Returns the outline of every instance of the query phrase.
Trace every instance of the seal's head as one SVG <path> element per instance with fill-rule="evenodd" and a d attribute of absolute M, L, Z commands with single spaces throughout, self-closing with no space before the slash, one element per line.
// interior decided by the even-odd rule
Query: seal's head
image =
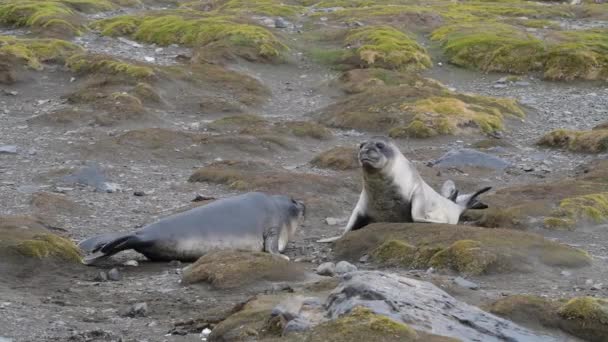
<path fill-rule="evenodd" d="M 359 149 L 358 158 L 360 163 L 364 170 L 370 172 L 383 170 L 388 166 L 398 151 L 390 139 L 380 136 L 373 137 L 359 145 Z"/>

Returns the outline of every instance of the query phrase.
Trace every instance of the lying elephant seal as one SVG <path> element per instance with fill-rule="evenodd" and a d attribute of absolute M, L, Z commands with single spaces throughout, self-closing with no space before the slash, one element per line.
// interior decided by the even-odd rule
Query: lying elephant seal
<path fill-rule="evenodd" d="M 454 185 L 454 192 L 446 188 L 447 198 L 438 193 L 423 180 L 412 163 L 402 154 L 398 148 L 388 137 L 373 137 L 368 141 L 361 143 L 358 157 L 363 173 L 363 188 L 357 203 L 344 230 L 343 234 L 360 228 L 374 222 L 419 222 L 457 224 L 462 213 L 478 204 L 476 197 L 492 188 L 488 187 L 471 194 L 458 196 Z M 319 240 L 319 242 L 331 242 L 341 238 L 340 236 Z"/>
<path fill-rule="evenodd" d="M 234 249 L 258 251 L 265 251 L 290 259 L 280 253 L 285 249 L 288 241 L 292 238 L 299 224 L 303 221 L 305 213 L 305 205 L 286 196 L 275 195 L 273 196 L 257 192 L 253 192 L 221 200 L 164 218 L 133 233 L 116 233 L 101 235 L 83 241 L 78 245 L 83 251 L 90 253 L 85 259 L 85 263 L 89 264 L 122 251 L 132 249 L 144 255 L 150 260 L 161 261 L 179 260 L 184 261 L 193 261 L 210 251 L 216 249 Z"/>

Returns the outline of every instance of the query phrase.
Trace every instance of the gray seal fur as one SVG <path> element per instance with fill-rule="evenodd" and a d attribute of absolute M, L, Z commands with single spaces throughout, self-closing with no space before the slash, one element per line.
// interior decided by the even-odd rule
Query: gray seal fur
<path fill-rule="evenodd" d="M 78 246 L 89 255 L 85 259 L 85 263 L 90 264 L 122 251 L 132 249 L 144 255 L 149 259 L 155 261 L 168 261 L 172 260 L 193 261 L 212 250 L 223 249 L 234 249 L 258 251 L 264 251 L 289 259 L 288 257 L 281 254 L 304 218 L 305 208 L 303 203 L 281 195 L 270 195 L 258 192 L 253 192 L 215 201 L 209 204 L 163 218 L 133 233 L 113 233 L 93 237 L 81 242 Z"/>
<path fill-rule="evenodd" d="M 475 202 L 478 195 L 489 190 L 489 186 L 472 194 L 459 197 L 452 183 L 445 186 L 445 195 L 439 194 L 423 180 L 413 164 L 403 155 L 393 141 L 387 137 L 377 136 L 360 144 L 358 157 L 363 173 L 363 188 L 358 201 L 342 234 L 359 229 L 373 222 L 416 222 L 457 224 L 462 213 Z M 333 242 L 342 236 L 338 236 L 319 240 L 319 242 Z"/>

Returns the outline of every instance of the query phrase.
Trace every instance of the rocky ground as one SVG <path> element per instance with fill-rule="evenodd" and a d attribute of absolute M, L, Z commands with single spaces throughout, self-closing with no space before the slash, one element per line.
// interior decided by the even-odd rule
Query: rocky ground
<path fill-rule="evenodd" d="M 436 2 L 424 5 L 416 1 L 324 2 L 154 1 L 56 1 L 71 12 L 46 13 L 28 21 L 29 10 L 9 11 L 20 1 L 0 0 L 0 221 L 0 234 L 10 215 L 34 215 L 59 235 L 77 241 L 101 233 L 132 230 L 166 215 L 194 206 L 197 195 L 218 199 L 253 190 L 287 193 L 306 202 L 309 214 L 285 253 L 305 270 L 303 278 L 224 289 L 181 283 L 182 264 L 152 263 L 135 253 L 122 253 L 100 268 L 69 264 L 2 264 L 8 276 L 0 277 L 0 341 L 205 341 L 204 328 L 213 328 L 232 309 L 256 294 L 285 295 L 286 289 L 325 279 L 314 272 L 321 263 L 347 258 L 360 269 L 381 270 L 432 282 L 463 302 L 482 307 L 508 295 L 529 294 L 556 300 L 584 296 L 602 298 L 608 295 L 608 215 L 606 174 L 594 174 L 608 155 L 608 135 L 592 128 L 608 121 L 608 61 L 596 55 L 608 51 L 605 31 L 582 37 L 584 53 L 596 61 L 574 70 L 562 59 L 527 61 L 540 67 L 525 67 L 511 54 L 498 61 L 448 49 L 452 33 L 436 41 L 429 38 L 445 27 L 461 32 L 456 19 L 471 25 L 511 25 L 490 28 L 522 39 L 547 38 L 546 56 L 570 41 L 569 34 L 608 26 L 608 5 L 520 2 Z M 317 239 L 339 234 L 359 195 L 360 177 L 351 152 L 365 137 L 390 134 L 433 188 L 452 178 L 465 193 L 488 185 L 494 188 L 487 198 L 490 209 L 467 215 L 469 225 L 534 232 L 549 241 L 588 251 L 592 262 L 584 267 L 572 267 L 566 262 L 530 262 L 531 269 L 475 272 L 430 262 L 408 264 L 387 262 L 368 249 L 355 256 L 336 253 L 337 246 L 316 243 Z M 157 18 L 169 14 L 185 22 L 203 20 L 181 30 L 162 32 L 162 23 L 113 25 L 118 18 Z M 450 150 L 481 150 L 465 165 L 447 161 L 433 163 Z M 382 24 L 409 35 L 405 38 L 392 31 L 397 48 L 364 30 Z M 571 131 L 566 143 L 556 138 L 552 148 L 536 144 L 546 134 L 559 128 Z M 563 340 L 577 340 L 571 330 L 545 326 L 534 328 Z M 47 36 L 75 44 L 55 50 L 36 47 Z M 205 31 L 187 35 L 195 26 L 242 30 L 226 37 Z M 319 154 L 339 146 L 346 147 L 327 160 L 312 162 Z M 402 238 L 415 247 L 439 242 L 408 237 Z M 197 169 L 207 176 L 201 183 L 188 180 Z M 556 228 L 547 217 L 566 223 Z M 468 279 L 472 284 L 453 281 L 459 276 Z M 527 50 L 514 55 L 527 56 L 538 53 Z M 48 18 L 70 22 L 63 27 Z M 520 253 L 535 255 L 536 247 Z M 518 253 L 504 252 L 498 259 Z M 138 266 L 123 265 L 136 259 Z M 496 51 L 479 49 L 491 56 Z M 504 98 L 518 102 L 495 102 Z"/>

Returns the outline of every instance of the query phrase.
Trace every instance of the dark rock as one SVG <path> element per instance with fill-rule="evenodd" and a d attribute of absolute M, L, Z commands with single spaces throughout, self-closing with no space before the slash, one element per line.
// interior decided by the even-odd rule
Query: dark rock
<path fill-rule="evenodd" d="M 168 263 L 168 266 L 173 267 L 181 267 L 182 265 L 181 261 L 177 260 L 173 260 Z"/>
<path fill-rule="evenodd" d="M 346 261 L 341 261 L 336 264 L 335 271 L 335 273 L 340 275 L 343 274 L 351 272 L 357 271 L 357 267 L 354 265 Z"/>
<path fill-rule="evenodd" d="M 320 264 L 317 268 L 316 273 L 320 275 L 327 276 L 331 276 L 335 275 L 336 271 L 336 265 L 332 262 L 325 262 L 327 263 Z"/>
<path fill-rule="evenodd" d="M 133 194 L 134 196 L 141 197 L 146 195 L 147 194 L 143 191 L 135 191 Z"/>
<path fill-rule="evenodd" d="M 472 149 L 464 148 L 460 149 L 455 149 L 451 150 L 441 157 L 431 163 L 432 166 L 447 167 L 463 167 L 467 166 L 472 167 L 482 167 L 492 169 L 500 170 L 504 169 L 510 165 L 508 161 L 489 154 Z"/>
<path fill-rule="evenodd" d="M 108 281 L 108 276 L 106 272 L 101 271 L 95 276 L 94 280 L 96 281 L 103 282 Z"/>
<path fill-rule="evenodd" d="M 277 28 L 286 28 L 289 26 L 289 22 L 288 22 L 284 19 L 280 17 L 276 19 L 275 18 L 274 25 Z"/>
<path fill-rule="evenodd" d="M 191 201 L 193 202 L 197 202 L 210 200 L 214 200 L 215 198 L 213 197 L 205 196 L 198 194 L 196 194 L 195 198 Z"/>
<path fill-rule="evenodd" d="M 461 277 L 457 277 L 454 279 L 454 283 L 460 286 L 468 289 L 475 290 L 479 289 L 479 285 L 473 282 L 467 280 Z"/>

